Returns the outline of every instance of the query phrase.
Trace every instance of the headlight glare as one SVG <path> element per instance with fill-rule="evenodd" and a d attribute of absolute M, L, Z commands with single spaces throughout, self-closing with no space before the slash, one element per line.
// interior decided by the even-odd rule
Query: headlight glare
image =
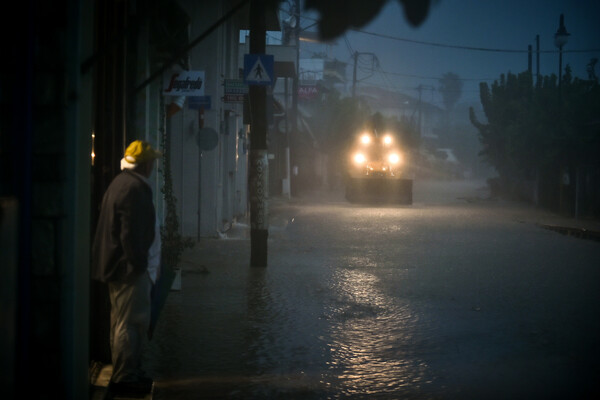
<path fill-rule="evenodd" d="M 391 153 L 388 157 L 389 162 L 392 164 L 398 164 L 402 162 L 402 158 L 400 154 L 396 153 Z"/>
<path fill-rule="evenodd" d="M 355 163 L 358 164 L 362 164 L 366 161 L 366 157 L 361 153 L 356 153 L 353 158 Z"/>

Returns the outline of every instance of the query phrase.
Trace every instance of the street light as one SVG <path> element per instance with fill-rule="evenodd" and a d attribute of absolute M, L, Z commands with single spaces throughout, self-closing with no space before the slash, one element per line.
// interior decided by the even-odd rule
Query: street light
<path fill-rule="evenodd" d="M 562 129 L 562 54 L 562 48 L 566 43 L 570 34 L 566 31 L 564 24 L 564 14 L 560 15 L 559 27 L 555 34 L 554 41 L 555 46 L 559 48 L 559 78 L 558 87 L 559 95 L 558 102 L 559 124 L 559 129 Z M 565 201 L 564 196 L 565 176 L 568 176 L 567 173 L 561 165 L 560 172 L 561 170 L 559 196 L 559 207 L 562 213 Z"/>
<path fill-rule="evenodd" d="M 560 15 L 559 27 L 555 34 L 554 38 L 554 42 L 555 46 L 559 49 L 559 80 L 558 84 L 559 88 L 559 107 L 561 102 L 561 94 L 562 72 L 562 50 L 563 46 L 567 43 L 569 35 L 564 24 L 564 14 Z"/>

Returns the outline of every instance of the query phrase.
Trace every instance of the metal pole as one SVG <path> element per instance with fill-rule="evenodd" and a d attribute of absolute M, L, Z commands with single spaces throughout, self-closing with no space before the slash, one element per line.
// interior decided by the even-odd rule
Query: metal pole
<path fill-rule="evenodd" d="M 283 194 L 290 198 L 291 196 L 290 168 L 290 143 L 289 136 L 288 113 L 287 114 L 288 106 L 288 95 L 289 97 L 288 89 L 289 79 L 287 76 L 285 79 L 285 91 L 284 95 L 285 101 L 285 110 L 286 110 L 284 118 L 285 136 L 286 143 L 285 148 L 285 165 L 286 183 L 283 188 Z"/>
<path fill-rule="evenodd" d="M 295 75 L 292 82 L 292 106 L 293 110 L 292 117 L 292 134 L 297 136 L 298 122 L 298 98 L 299 76 L 299 45 L 300 23 L 300 9 L 299 0 L 295 0 L 294 11 L 294 15 L 296 19 L 296 23 L 294 29 L 294 40 L 296 48 L 295 71 Z"/>
<path fill-rule="evenodd" d="M 267 143 L 266 139 L 267 133 L 267 87 L 263 85 L 250 85 L 249 90 L 250 109 L 251 115 L 249 182 L 250 201 L 251 243 L 251 256 L 250 263 L 251 267 L 267 267 L 268 211 L 268 172 Z M 250 0 L 250 54 L 264 54 L 266 49 L 266 21 L 265 17 L 266 7 L 264 0 Z"/>
<path fill-rule="evenodd" d="M 579 164 L 576 168 L 575 189 L 575 219 L 579 219 L 579 201 L 580 193 L 579 195 L 580 179 L 580 168 Z"/>
<path fill-rule="evenodd" d="M 540 34 L 536 35 L 536 84 L 539 84 L 540 78 L 540 46 L 539 35 Z"/>
<path fill-rule="evenodd" d="M 559 80 L 558 84 L 559 94 L 559 113 L 561 112 L 560 108 L 562 104 L 562 44 L 559 48 Z"/>
<path fill-rule="evenodd" d="M 419 93 L 418 112 L 418 133 L 419 141 L 421 140 L 422 134 L 422 90 L 423 86 L 419 85 L 417 89 L 418 89 Z"/>
<path fill-rule="evenodd" d="M 202 158 L 203 152 L 200 148 L 199 153 L 198 176 L 198 216 L 197 220 L 198 228 L 197 240 L 200 241 L 201 237 L 201 225 L 202 217 L 201 219 L 202 205 L 202 168 Z"/>
<path fill-rule="evenodd" d="M 558 90 L 558 109 L 559 125 L 559 129 L 562 130 L 562 112 L 561 108 L 562 100 L 562 90 L 561 86 L 562 76 L 562 46 L 559 46 L 559 67 Z M 564 206 L 564 189 L 565 183 L 563 178 L 564 176 L 564 168 L 561 162 L 560 170 L 560 174 L 559 204 L 559 212 L 562 213 Z"/>
<path fill-rule="evenodd" d="M 355 52 L 354 55 L 353 77 L 352 93 L 352 97 L 355 97 L 355 93 L 357 78 L 357 66 L 358 52 Z"/>

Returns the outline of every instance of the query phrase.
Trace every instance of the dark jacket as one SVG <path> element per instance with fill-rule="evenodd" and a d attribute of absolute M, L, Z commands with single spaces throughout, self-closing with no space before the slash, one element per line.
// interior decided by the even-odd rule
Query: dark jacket
<path fill-rule="evenodd" d="M 114 178 L 104 195 L 92 249 L 92 278 L 104 282 L 130 282 L 148 269 L 148 251 L 154 239 L 155 231 L 155 211 L 152 198 L 152 191 L 148 184 L 139 176 L 132 172 L 125 170 Z"/>

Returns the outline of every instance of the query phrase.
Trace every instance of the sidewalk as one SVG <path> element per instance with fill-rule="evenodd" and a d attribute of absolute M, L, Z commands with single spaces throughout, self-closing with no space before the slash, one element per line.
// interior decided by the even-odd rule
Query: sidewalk
<path fill-rule="evenodd" d="M 600 219 L 587 217 L 579 217 L 579 218 L 564 216 L 558 214 L 526 203 L 508 202 L 515 209 L 515 217 L 522 222 L 533 224 L 541 228 L 553 231 L 562 234 L 588 240 L 600 241 Z"/>
<path fill-rule="evenodd" d="M 600 241 L 600 222 L 589 220 L 576 220 L 552 219 L 546 222 L 536 224 L 542 228 L 554 231 L 563 234 L 589 240 Z"/>
<path fill-rule="evenodd" d="M 98 363 L 91 366 L 90 377 L 91 382 L 90 387 L 90 393 L 89 400 L 139 400 L 141 399 L 148 400 L 152 399 L 152 393 L 142 396 L 136 396 L 138 397 L 119 395 L 111 396 L 109 393 L 108 387 L 112 374 L 113 366 L 109 364 L 105 365 Z"/>
<path fill-rule="evenodd" d="M 537 207 L 530 203 L 504 199 L 500 197 L 490 197 L 489 186 L 484 182 L 480 182 L 478 185 L 473 182 L 464 181 L 466 182 L 456 182 L 457 191 L 453 192 L 457 200 L 461 200 L 467 203 L 478 204 L 488 203 L 501 205 L 507 208 L 508 215 L 514 220 L 520 222 L 533 224 L 541 228 L 584 239 L 600 241 L 600 218 L 594 218 L 583 216 L 578 218 L 561 215 L 543 208 Z M 443 182 L 426 182 L 420 182 L 421 185 L 426 186 L 428 190 L 435 190 L 435 185 L 441 185 L 442 188 L 447 190 L 448 187 L 443 186 Z M 464 190 L 464 195 L 460 192 Z M 438 191 L 437 195 L 441 195 Z"/>

